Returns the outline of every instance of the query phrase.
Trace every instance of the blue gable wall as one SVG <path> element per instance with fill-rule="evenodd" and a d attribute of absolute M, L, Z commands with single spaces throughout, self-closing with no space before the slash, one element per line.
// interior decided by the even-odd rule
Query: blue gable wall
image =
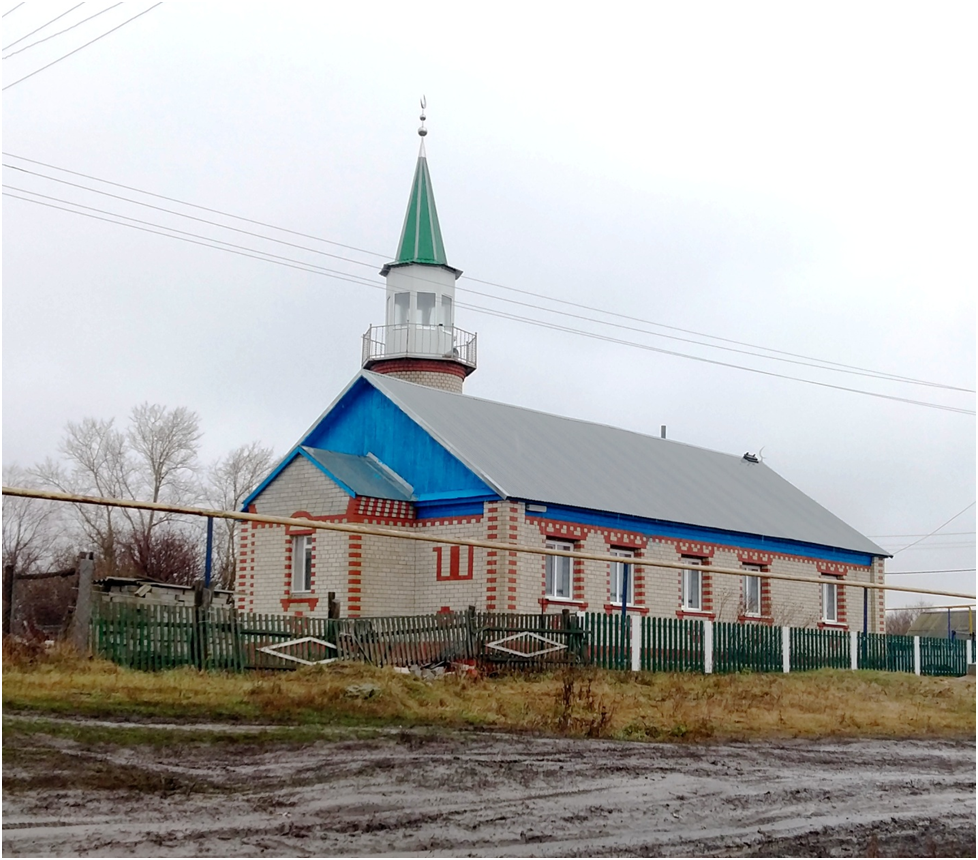
<path fill-rule="evenodd" d="M 498 498 L 497 494 L 381 393 L 361 378 L 354 384 L 343 398 L 299 444 L 360 456 L 371 453 L 413 486 L 417 499 Z"/>

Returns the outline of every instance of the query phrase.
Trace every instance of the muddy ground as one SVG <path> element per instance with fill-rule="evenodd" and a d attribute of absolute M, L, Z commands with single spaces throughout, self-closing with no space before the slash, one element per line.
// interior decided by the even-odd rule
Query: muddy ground
<path fill-rule="evenodd" d="M 975 856 L 975 741 L 788 741 L 721 744 L 639 744 L 476 733 L 393 732 L 357 740 L 314 740 L 303 744 L 241 740 L 233 744 L 87 745 L 42 733 L 4 747 L 3 842 L 4 856 L 660 856 Z"/>

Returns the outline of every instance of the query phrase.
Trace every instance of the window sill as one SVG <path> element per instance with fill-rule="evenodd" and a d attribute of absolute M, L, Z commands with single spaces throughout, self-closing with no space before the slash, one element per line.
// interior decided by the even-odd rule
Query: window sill
<path fill-rule="evenodd" d="M 643 615 L 648 615 L 650 611 L 650 607 L 629 603 L 627 607 L 627 612 Z M 604 604 L 604 611 L 607 613 L 614 613 L 621 614 L 622 610 L 622 604 L 613 602 Z"/>
<path fill-rule="evenodd" d="M 740 614 L 742 615 L 738 615 L 738 622 L 746 624 L 750 623 L 761 624 L 772 626 L 774 625 L 774 619 L 772 616 L 754 615 Z"/>
<path fill-rule="evenodd" d="M 841 630 L 848 630 L 848 624 L 840 622 L 832 622 L 824 620 L 817 622 L 818 629 Z"/>
<path fill-rule="evenodd" d="M 707 620 L 715 620 L 716 616 L 716 613 L 711 611 L 693 610 L 687 609 L 678 609 L 676 613 L 677 618 L 699 618 Z"/>
<path fill-rule="evenodd" d="M 568 598 L 550 597 L 540 597 L 539 602 L 542 609 L 546 609 L 551 606 L 566 608 L 575 608 L 581 611 L 585 611 L 588 606 L 588 602 L 583 600 L 577 600 Z"/>

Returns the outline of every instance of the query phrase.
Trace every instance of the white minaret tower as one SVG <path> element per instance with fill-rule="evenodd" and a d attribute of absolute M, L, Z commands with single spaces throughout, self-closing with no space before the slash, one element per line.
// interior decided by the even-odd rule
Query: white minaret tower
<path fill-rule="evenodd" d="M 461 393 L 463 381 L 476 367 L 476 335 L 454 327 L 455 281 L 463 272 L 448 265 L 438 219 L 425 152 L 425 101 L 422 97 L 421 126 L 418 131 L 421 141 L 417 166 L 395 260 L 385 265 L 381 271 L 387 281 L 385 326 L 372 326 L 363 337 L 363 367 L 374 372 L 392 375 L 412 382 Z"/>

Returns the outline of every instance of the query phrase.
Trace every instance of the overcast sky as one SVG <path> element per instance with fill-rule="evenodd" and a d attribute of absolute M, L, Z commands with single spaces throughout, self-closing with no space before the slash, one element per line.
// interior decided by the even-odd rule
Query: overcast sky
<path fill-rule="evenodd" d="M 588 306 L 585 310 L 469 280 L 458 281 L 456 325 L 479 334 L 479 369 L 466 383 L 467 394 L 633 429 L 735 454 L 761 450 L 766 464 L 882 546 L 894 552 L 932 531 L 975 501 L 976 137 L 975 7 L 973 3 L 909 4 L 603 4 L 579 9 L 557 4 L 166 4 L 138 3 L 89 2 L 24 39 L 76 3 L 8 0 L 2 7 L 4 192 L 49 204 L 3 199 L 3 463 L 29 465 L 56 451 L 65 421 L 87 416 L 124 418 L 141 401 L 189 407 L 201 415 L 208 459 L 257 438 L 283 454 L 359 370 L 361 334 L 385 320 L 379 268 L 395 251 L 416 159 L 419 96 L 428 97 L 428 158 L 449 262 L 472 278 Z M 899 577 L 903 583 L 975 591 L 975 510 L 972 506 L 935 536 L 895 555 L 889 571 L 967 569 L 961 573 Z M 195 242 L 232 242 L 242 254 L 281 256 L 278 264 L 84 217 L 78 211 L 158 230 L 169 226 Z M 65 169 L 309 235 L 301 237 L 64 173 Z M 486 309 L 634 342 L 645 349 L 490 315 Z M 777 373 L 902 401 L 766 376 Z M 121 28 L 30 77 L 24 77 L 121 24 Z M 96 189 L 181 213 L 176 215 L 90 191 Z M 332 269 L 350 280 L 290 267 Z M 186 215 L 260 234 L 233 232 Z M 918 600 L 891 594 L 890 606 Z M 880 373 L 933 384 L 880 379 Z"/>

